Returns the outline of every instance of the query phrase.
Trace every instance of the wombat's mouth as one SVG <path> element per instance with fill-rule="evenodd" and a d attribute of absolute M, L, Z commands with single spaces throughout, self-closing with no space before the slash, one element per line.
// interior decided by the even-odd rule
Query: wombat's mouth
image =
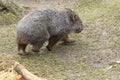
<path fill-rule="evenodd" d="M 81 29 L 77 29 L 76 32 L 76 33 L 80 33 L 82 30 Z"/>
<path fill-rule="evenodd" d="M 76 29 L 76 33 L 79 33 L 83 31 L 83 26 L 78 29 Z"/>

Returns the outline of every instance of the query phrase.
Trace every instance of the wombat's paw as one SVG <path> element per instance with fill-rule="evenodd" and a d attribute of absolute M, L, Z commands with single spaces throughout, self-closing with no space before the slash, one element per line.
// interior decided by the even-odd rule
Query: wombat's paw
<path fill-rule="evenodd" d="M 65 41 L 61 44 L 66 44 L 64 45 L 68 44 L 73 43 L 76 41 L 72 39 L 69 39 Z"/>
<path fill-rule="evenodd" d="M 39 50 L 32 49 L 33 52 L 39 52 Z"/>
<path fill-rule="evenodd" d="M 30 53 L 22 52 L 18 52 L 18 55 L 28 55 Z"/>
<path fill-rule="evenodd" d="M 48 44 L 46 47 L 48 51 L 52 51 L 52 49 Z"/>

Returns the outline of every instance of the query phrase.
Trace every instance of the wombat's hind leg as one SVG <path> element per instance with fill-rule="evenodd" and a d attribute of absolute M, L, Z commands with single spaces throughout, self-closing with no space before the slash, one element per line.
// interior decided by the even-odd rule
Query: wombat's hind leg
<path fill-rule="evenodd" d="M 27 54 L 25 50 L 27 45 L 28 44 L 18 44 L 18 53 L 19 55 L 23 55 Z"/>
<path fill-rule="evenodd" d="M 39 52 L 39 50 L 42 46 L 45 41 L 40 41 L 42 42 L 36 42 L 35 44 L 31 44 L 33 45 L 32 51 L 35 52 Z"/>
<path fill-rule="evenodd" d="M 49 50 L 47 51 L 52 51 L 52 47 L 63 37 L 56 35 L 58 36 L 54 36 L 49 39 L 49 42 L 47 46 L 45 47 Z"/>

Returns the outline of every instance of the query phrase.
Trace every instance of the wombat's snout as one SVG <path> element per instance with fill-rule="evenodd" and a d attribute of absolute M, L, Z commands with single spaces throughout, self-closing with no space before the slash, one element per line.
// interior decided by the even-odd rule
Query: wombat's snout
<path fill-rule="evenodd" d="M 79 33 L 83 30 L 83 26 L 82 26 L 78 29 L 76 29 L 76 33 Z"/>

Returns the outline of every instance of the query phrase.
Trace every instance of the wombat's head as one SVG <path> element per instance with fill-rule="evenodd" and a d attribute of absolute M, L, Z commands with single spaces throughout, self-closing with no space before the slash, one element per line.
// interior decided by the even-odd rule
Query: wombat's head
<path fill-rule="evenodd" d="M 71 10 L 71 9 L 67 9 L 69 14 L 70 20 L 72 27 L 71 25 L 72 29 L 71 31 L 76 33 L 80 33 L 83 29 L 84 26 L 83 25 L 81 20 L 79 16 L 75 14 L 76 13 Z"/>
<path fill-rule="evenodd" d="M 72 26 L 74 31 L 76 32 L 74 33 L 79 33 L 83 30 L 83 26 L 84 27 L 80 18 L 75 14 L 75 16 L 74 14 L 72 20 L 73 18 L 73 26 Z"/>

